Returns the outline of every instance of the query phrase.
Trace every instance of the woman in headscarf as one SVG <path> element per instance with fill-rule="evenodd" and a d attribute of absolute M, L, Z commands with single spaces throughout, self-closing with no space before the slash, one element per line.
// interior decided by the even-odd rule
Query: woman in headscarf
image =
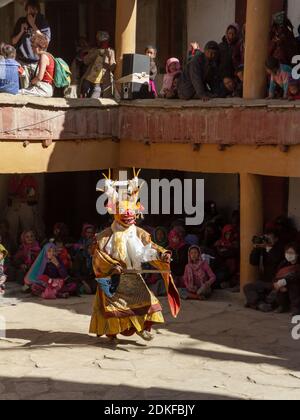
<path fill-rule="evenodd" d="M 16 267 L 16 279 L 19 284 L 23 284 L 25 275 L 31 267 L 34 262 L 39 254 L 41 249 L 39 244 L 36 239 L 35 233 L 30 230 L 28 231 L 24 231 L 21 236 L 21 244 L 19 249 L 15 255 L 13 259 L 14 266 Z"/>
<path fill-rule="evenodd" d="M 162 98 L 172 99 L 175 95 L 173 81 L 174 83 L 174 78 L 181 73 L 181 68 L 180 61 L 176 58 L 171 58 L 167 60 L 166 69 L 166 74 L 164 75 L 163 84 L 160 94 Z"/>
<path fill-rule="evenodd" d="M 270 46 L 269 55 L 274 58 L 278 60 L 281 64 L 291 66 L 293 57 L 298 54 L 299 50 L 298 44 L 296 39 L 294 35 L 294 28 L 290 20 L 286 16 L 284 12 L 274 15 L 270 36 Z"/>
<path fill-rule="evenodd" d="M 229 25 L 223 38 L 221 43 L 219 45 L 220 50 L 220 54 L 219 58 L 220 62 L 219 66 L 220 76 L 222 80 L 226 77 L 234 78 L 235 72 L 233 61 L 233 55 L 236 45 L 239 40 L 239 26 L 235 23 L 230 25 Z"/>
<path fill-rule="evenodd" d="M 32 294 L 46 299 L 66 298 L 73 294 L 75 296 L 77 287 L 75 283 L 71 282 L 68 282 L 68 274 L 66 268 L 58 256 L 57 258 L 57 250 L 55 244 L 51 243 L 45 245 L 35 262 L 25 277 L 25 282 L 27 286 L 31 287 Z"/>
<path fill-rule="evenodd" d="M 199 246 L 191 246 L 189 250 L 188 257 L 188 263 L 185 268 L 184 277 L 184 284 L 185 288 L 182 292 L 182 297 L 187 299 L 202 300 L 206 299 L 211 296 L 212 291 L 212 287 L 216 280 L 216 277 L 209 265 L 202 257 L 202 253 Z"/>

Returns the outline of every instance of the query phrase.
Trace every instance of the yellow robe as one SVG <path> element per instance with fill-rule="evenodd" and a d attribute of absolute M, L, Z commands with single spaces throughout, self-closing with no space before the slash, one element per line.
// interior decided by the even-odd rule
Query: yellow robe
<path fill-rule="evenodd" d="M 161 306 L 158 300 L 147 286 L 141 275 L 131 274 L 121 275 L 120 284 L 116 293 L 112 298 L 108 298 L 99 286 L 96 294 L 90 328 L 90 333 L 99 336 L 105 335 L 110 336 L 119 334 L 130 335 L 142 331 L 150 325 L 164 323 Z M 109 277 L 112 273 L 114 266 L 120 265 L 125 269 L 127 268 L 124 262 L 115 260 L 104 251 L 113 233 L 112 229 L 108 228 L 98 236 L 97 245 L 94 253 L 93 264 L 96 278 L 100 278 Z M 144 245 L 151 243 L 153 248 L 161 255 L 167 251 L 152 243 L 150 234 L 137 227 L 137 235 Z M 160 270 L 165 269 L 169 266 L 158 261 L 151 263 Z M 171 279 L 172 291 L 175 287 Z"/>

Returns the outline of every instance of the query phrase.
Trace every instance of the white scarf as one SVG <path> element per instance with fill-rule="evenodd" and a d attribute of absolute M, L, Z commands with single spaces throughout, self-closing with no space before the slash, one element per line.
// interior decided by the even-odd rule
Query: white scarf
<path fill-rule="evenodd" d="M 111 226 L 113 234 L 106 246 L 106 252 L 115 260 L 125 263 L 127 269 L 141 270 L 142 263 L 158 260 L 158 255 L 157 251 L 153 249 L 151 243 L 145 246 L 137 235 L 137 229 L 135 225 L 128 227 L 124 227 L 115 221 Z"/>

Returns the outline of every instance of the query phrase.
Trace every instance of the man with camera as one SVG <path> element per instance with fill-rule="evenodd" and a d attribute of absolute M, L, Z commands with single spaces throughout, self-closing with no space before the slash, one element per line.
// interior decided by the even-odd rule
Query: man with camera
<path fill-rule="evenodd" d="M 256 282 L 245 285 L 244 291 L 247 301 L 247 307 L 264 312 L 270 312 L 274 309 L 272 305 L 276 298 L 273 288 L 273 284 L 278 268 L 284 257 L 284 245 L 279 239 L 277 231 L 270 231 L 262 236 L 253 238 L 253 242 L 254 248 L 250 256 L 250 264 L 259 268 L 260 274 Z"/>
<path fill-rule="evenodd" d="M 23 80 L 21 80 L 22 88 L 29 88 L 30 82 L 35 76 L 39 60 L 39 57 L 34 52 L 32 46 L 32 38 L 35 33 L 43 34 L 47 39 L 49 43 L 51 39 L 51 31 L 48 23 L 45 18 L 41 13 L 40 5 L 38 0 L 28 0 L 25 4 L 25 8 L 26 16 L 19 19 L 16 24 L 13 32 L 12 41 L 12 45 L 17 49 L 17 61 L 21 64 L 25 71 Z"/>

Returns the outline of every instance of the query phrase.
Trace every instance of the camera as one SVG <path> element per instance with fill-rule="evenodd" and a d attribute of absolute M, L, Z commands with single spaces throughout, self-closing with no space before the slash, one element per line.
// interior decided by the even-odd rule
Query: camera
<path fill-rule="evenodd" d="M 252 240 L 253 245 L 270 245 L 270 240 L 266 235 L 262 235 L 260 236 L 254 236 Z"/>

